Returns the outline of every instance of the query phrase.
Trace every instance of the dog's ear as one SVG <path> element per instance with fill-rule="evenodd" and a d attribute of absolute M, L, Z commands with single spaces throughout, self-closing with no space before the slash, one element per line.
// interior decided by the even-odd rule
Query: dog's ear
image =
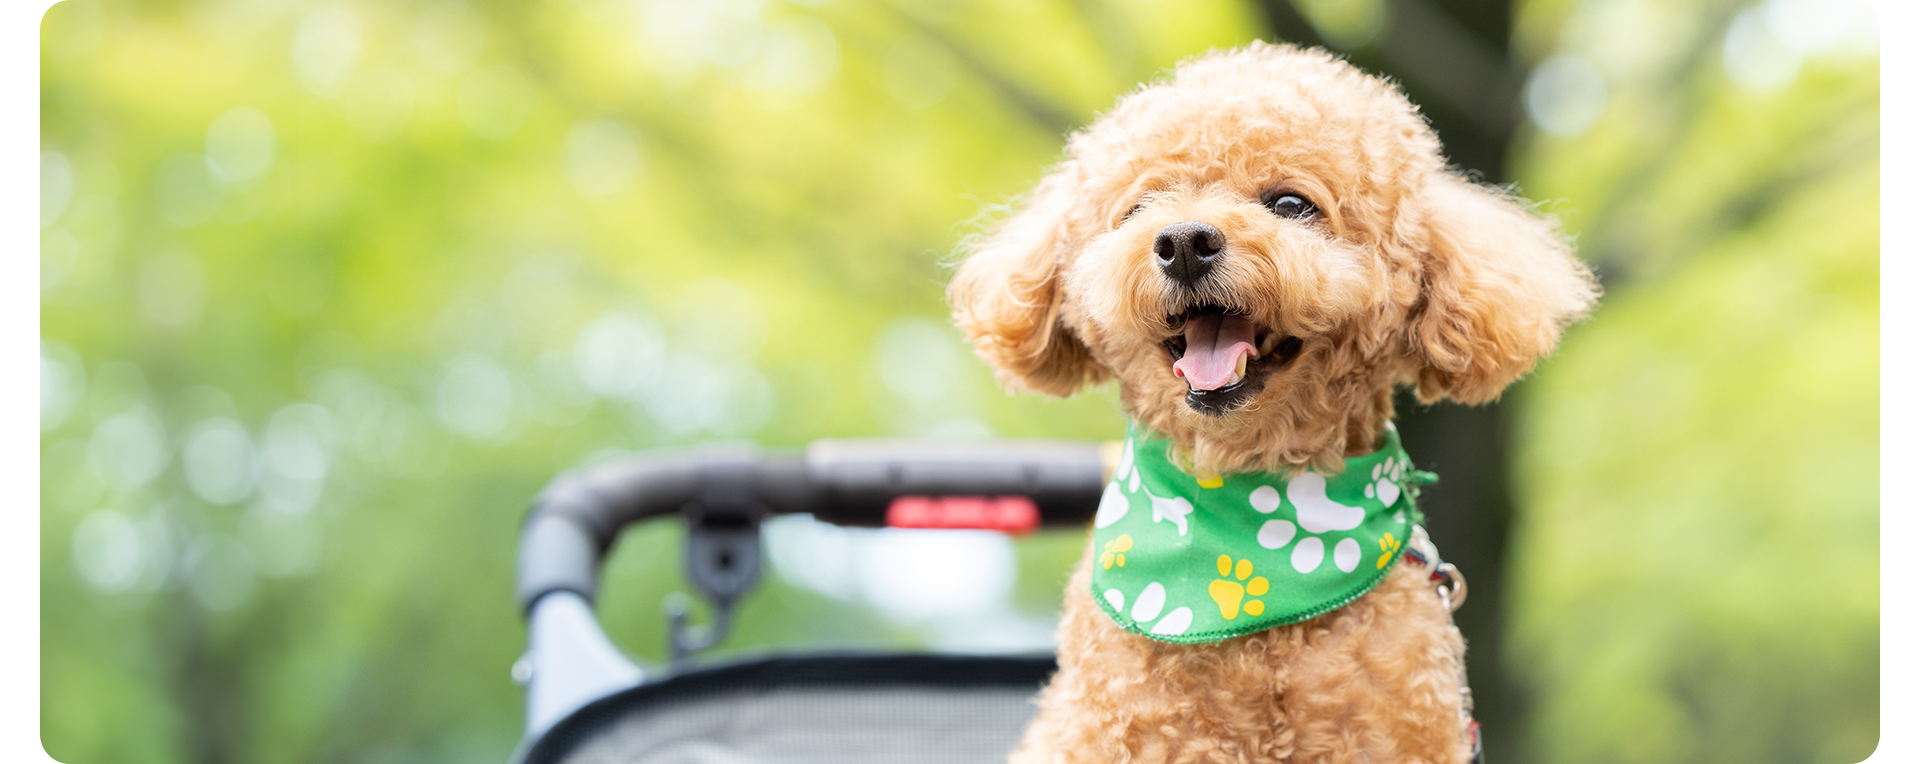
<path fill-rule="evenodd" d="M 1071 245 L 1067 221 L 1074 192 L 1069 186 L 1073 170 L 1069 162 L 1051 172 L 1028 194 L 1022 209 L 1002 221 L 990 234 L 971 245 L 946 290 L 955 322 L 1005 387 L 1064 397 L 1106 377 L 1106 370 L 1094 361 L 1087 347 L 1061 322 L 1060 280 Z"/>
<path fill-rule="evenodd" d="M 1472 405 L 1492 400 L 1552 349 L 1566 326 L 1584 316 L 1599 296 L 1595 280 L 1551 222 L 1531 213 L 1511 196 L 1443 172 L 1432 175 L 1423 193 L 1427 248 L 1422 257 L 1422 293 L 1410 323 L 1410 347 L 1416 363 L 1416 395 L 1423 403 L 1445 398 Z"/>

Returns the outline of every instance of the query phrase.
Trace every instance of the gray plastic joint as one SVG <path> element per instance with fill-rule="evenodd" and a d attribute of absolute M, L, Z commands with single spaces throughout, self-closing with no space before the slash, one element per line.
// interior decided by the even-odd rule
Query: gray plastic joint
<path fill-rule="evenodd" d="M 572 591 L 591 603 L 596 595 L 600 554 L 594 532 L 581 524 L 577 519 L 557 513 L 536 513 L 522 533 L 518 553 L 518 568 L 516 574 L 516 594 L 524 613 L 530 611 L 539 598 L 554 591 Z"/>

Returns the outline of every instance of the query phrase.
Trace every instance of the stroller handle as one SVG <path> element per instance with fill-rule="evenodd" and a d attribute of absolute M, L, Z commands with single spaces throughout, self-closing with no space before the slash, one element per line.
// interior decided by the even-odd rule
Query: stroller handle
<path fill-rule="evenodd" d="M 1091 519 L 1105 481 L 1101 446 L 1095 442 L 1018 440 L 974 441 L 934 441 L 903 439 L 816 440 L 803 453 L 765 452 L 750 446 L 712 446 L 689 450 L 647 452 L 560 475 L 539 494 L 523 530 L 519 547 L 516 592 L 521 607 L 528 613 L 542 596 L 559 591 L 573 592 L 592 602 L 602 557 L 625 525 L 665 514 L 679 514 L 705 527 L 753 527 L 766 514 L 807 513 L 822 521 L 851 526 L 883 526 L 893 501 L 904 496 L 1023 496 L 1037 509 L 1041 526 L 1079 526 Z"/>

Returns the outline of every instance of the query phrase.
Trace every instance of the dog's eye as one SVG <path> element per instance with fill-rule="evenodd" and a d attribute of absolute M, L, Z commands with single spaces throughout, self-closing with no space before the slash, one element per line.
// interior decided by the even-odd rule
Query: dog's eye
<path fill-rule="evenodd" d="M 1280 217 L 1290 219 L 1304 219 L 1312 216 L 1317 213 L 1318 207 L 1297 194 L 1282 194 L 1272 199 L 1268 204 L 1269 209 Z"/>

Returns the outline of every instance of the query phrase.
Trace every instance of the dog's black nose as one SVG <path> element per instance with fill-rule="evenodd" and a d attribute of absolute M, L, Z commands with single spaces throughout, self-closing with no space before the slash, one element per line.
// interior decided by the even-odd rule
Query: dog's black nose
<path fill-rule="evenodd" d="M 1224 235 L 1211 225 L 1201 222 L 1189 221 L 1174 224 L 1163 229 L 1155 238 L 1154 250 L 1161 268 L 1168 276 L 1185 285 L 1194 285 L 1210 272 L 1225 245 Z"/>

